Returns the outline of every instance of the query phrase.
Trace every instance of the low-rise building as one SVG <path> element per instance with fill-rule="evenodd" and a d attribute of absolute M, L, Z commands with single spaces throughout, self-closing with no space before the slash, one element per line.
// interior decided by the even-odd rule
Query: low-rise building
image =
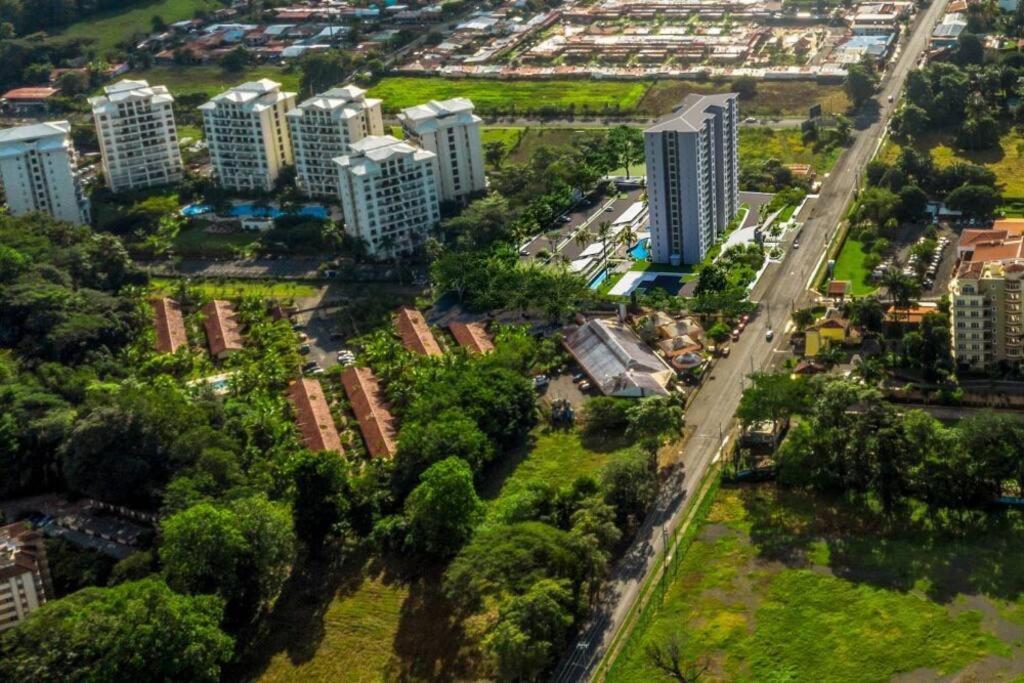
<path fill-rule="evenodd" d="M 167 297 L 159 297 L 151 300 L 154 316 L 155 348 L 160 353 L 174 353 L 180 348 L 188 344 L 187 335 L 180 303 Z"/>
<path fill-rule="evenodd" d="M 454 322 L 449 325 L 449 329 L 459 345 L 474 354 L 485 354 L 494 350 L 494 346 L 483 324 L 478 322 Z"/>
<path fill-rule="evenodd" d="M 403 345 L 409 350 L 420 355 L 441 356 L 443 353 L 432 333 L 422 313 L 414 308 L 403 307 L 396 316 L 396 327 L 402 340 Z"/>
<path fill-rule="evenodd" d="M 303 444 L 311 451 L 334 451 L 342 454 L 343 450 L 330 408 L 319 381 L 309 378 L 300 378 L 289 385 L 287 396 L 292 406 Z"/>
<path fill-rule="evenodd" d="M 440 220 L 440 212 L 434 166 L 434 154 L 388 136 L 369 136 L 351 145 L 350 153 L 334 160 L 339 167 L 339 191 L 343 212 L 346 232 L 365 243 L 369 255 L 377 257 L 391 257 L 414 250 L 421 245 Z"/>
<path fill-rule="evenodd" d="M 203 123 L 215 179 L 221 187 L 238 191 L 272 190 L 283 167 L 293 163 L 292 146 L 285 115 L 295 107 L 295 93 L 282 91 L 280 84 L 268 79 L 244 83 L 218 95 L 198 108 L 203 114 Z"/>
<path fill-rule="evenodd" d="M 309 196 L 337 196 L 339 169 L 334 159 L 349 153 L 351 144 L 369 136 L 379 136 L 384 134 L 380 100 L 366 97 L 363 89 L 351 85 L 332 89 L 304 101 L 287 114 L 299 187 Z"/>
<path fill-rule="evenodd" d="M 243 348 L 243 342 L 240 331 L 240 324 L 237 313 L 230 302 L 222 300 L 212 300 L 201 309 L 204 316 L 203 322 L 211 355 L 219 359 L 225 358 L 232 353 Z"/>
<path fill-rule="evenodd" d="M 596 387 L 606 396 L 639 397 L 669 394 L 669 383 L 676 373 L 665 361 L 651 350 L 631 329 L 620 322 L 612 320 L 594 319 L 582 325 L 567 330 L 563 343 L 565 347 L 580 365 Z"/>
<path fill-rule="evenodd" d="M 39 115 L 51 110 L 51 105 L 54 97 L 60 93 L 59 88 L 44 87 L 28 87 L 12 89 L 0 97 L 0 104 L 3 110 L 14 115 Z"/>
<path fill-rule="evenodd" d="M 433 154 L 439 194 L 441 201 L 465 202 L 472 195 L 486 190 L 480 127 L 483 120 L 474 114 L 474 104 L 466 98 L 454 98 L 443 101 L 431 101 L 426 104 L 404 109 L 398 116 L 408 139 Z"/>
<path fill-rule="evenodd" d="M 860 332 L 850 324 L 849 320 L 845 319 L 837 309 L 829 309 L 823 318 L 810 326 L 805 331 L 805 343 L 804 356 L 813 358 L 823 350 L 836 346 L 860 341 Z"/>
<path fill-rule="evenodd" d="M 38 211 L 71 223 L 84 224 L 89 222 L 89 203 L 84 193 L 77 167 L 77 157 L 70 135 L 71 124 L 66 121 L 53 121 L 0 130 L 0 180 L 10 213 L 16 216 Z"/>
<path fill-rule="evenodd" d="M 0 632 L 17 625 L 54 595 L 42 533 L 35 531 L 28 522 L 18 522 L 0 528 Z"/>
<path fill-rule="evenodd" d="M 101 152 L 104 175 L 112 192 L 117 192 L 177 183 L 183 179 L 183 168 L 173 110 L 173 98 L 165 86 L 149 86 L 147 81 L 124 80 L 104 88 L 104 95 L 88 99 L 92 110 Z"/>
<path fill-rule="evenodd" d="M 373 371 L 369 368 L 351 366 L 344 371 L 341 380 L 353 412 L 358 422 L 368 452 L 372 458 L 392 458 L 397 450 L 397 440 L 395 423 Z"/>

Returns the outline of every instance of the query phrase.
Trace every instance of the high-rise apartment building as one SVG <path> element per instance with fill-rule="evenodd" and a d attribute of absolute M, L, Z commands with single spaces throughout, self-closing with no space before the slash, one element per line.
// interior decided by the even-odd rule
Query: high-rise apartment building
<path fill-rule="evenodd" d="M 706 96 L 688 95 L 675 111 L 644 132 L 647 175 L 647 189 L 651 234 L 651 253 L 653 261 L 675 265 L 699 263 L 738 210 L 738 147 L 737 143 L 738 111 L 736 93 Z"/>
<path fill-rule="evenodd" d="M 414 147 L 391 136 L 369 136 L 351 145 L 350 153 L 335 160 L 339 170 L 339 189 L 346 229 L 349 234 L 364 241 L 371 256 L 392 256 L 412 250 L 421 244 L 440 219 L 439 205 L 433 153 Z"/>
<path fill-rule="evenodd" d="M 1000 362 L 1018 364 L 1024 360 L 1024 306 L 1022 302 L 1022 282 L 1024 278 L 1024 236 L 1003 230 L 965 230 L 960 239 L 961 264 L 949 286 L 950 296 L 952 354 L 958 364 L 981 370 Z"/>
<path fill-rule="evenodd" d="M 329 90 L 304 101 L 287 114 L 299 187 L 308 196 L 337 196 L 338 168 L 333 160 L 348 153 L 350 145 L 366 137 L 384 135 L 384 129 L 381 111 L 381 100 L 365 97 L 366 90 L 350 85 Z"/>
<path fill-rule="evenodd" d="M 464 98 L 454 98 L 443 101 L 435 101 L 405 109 L 398 116 L 409 141 L 436 155 L 435 165 L 441 201 L 465 202 L 473 193 L 482 192 L 486 189 L 480 130 L 481 118 L 475 115 L 473 102 Z"/>
<path fill-rule="evenodd" d="M 0 130 L 0 179 L 10 212 L 15 216 L 35 211 L 47 213 L 58 219 L 78 224 L 89 223 L 89 204 L 82 187 L 77 169 L 77 159 L 70 135 L 70 124 L 66 121 L 54 121 Z"/>
<path fill-rule="evenodd" d="M 42 536 L 25 521 L 0 527 L 0 632 L 15 626 L 53 596 L 53 589 Z"/>
<path fill-rule="evenodd" d="M 293 163 L 292 149 L 286 114 L 295 107 L 295 93 L 283 92 L 280 84 L 268 79 L 244 83 L 220 94 L 198 108 L 203 112 L 204 128 L 217 183 L 223 188 L 235 190 L 272 190 L 282 167 Z"/>
<path fill-rule="evenodd" d="M 165 86 L 149 86 L 147 81 L 124 80 L 104 88 L 104 95 L 89 99 L 96 127 L 102 158 L 104 175 L 110 190 L 117 192 L 177 183 L 183 179 L 183 168 L 173 110 L 173 98 Z"/>

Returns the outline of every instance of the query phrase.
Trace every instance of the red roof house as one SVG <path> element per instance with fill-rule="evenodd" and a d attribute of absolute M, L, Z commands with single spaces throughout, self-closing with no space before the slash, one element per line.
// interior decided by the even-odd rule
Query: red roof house
<path fill-rule="evenodd" d="M 312 451 L 330 451 L 343 452 L 339 436 L 328 404 L 319 381 L 308 378 L 302 378 L 292 382 L 288 387 L 287 396 L 293 408 L 304 446 Z"/>
<path fill-rule="evenodd" d="M 449 328 L 459 345 L 467 349 L 472 353 L 481 354 L 485 354 L 494 350 L 494 346 L 483 325 L 478 322 L 463 323 L 459 322 L 450 324 Z"/>
<path fill-rule="evenodd" d="M 415 309 L 403 307 L 399 312 L 396 320 L 396 324 L 404 346 L 411 351 L 422 355 L 439 356 L 443 354 L 421 312 Z"/>
<path fill-rule="evenodd" d="M 358 421 L 369 454 L 375 458 L 391 458 L 397 449 L 394 421 L 373 371 L 368 368 L 351 366 L 342 373 L 342 382 L 354 414 Z"/>
<path fill-rule="evenodd" d="M 151 299 L 151 304 L 154 312 L 155 346 L 156 350 L 161 353 L 175 353 L 181 346 L 187 346 L 187 336 L 180 304 L 176 301 L 165 297 Z"/>
<path fill-rule="evenodd" d="M 216 357 L 221 359 L 233 352 L 241 349 L 243 345 L 237 313 L 229 302 L 221 300 L 212 300 L 201 309 L 205 317 L 204 325 L 211 354 Z"/>

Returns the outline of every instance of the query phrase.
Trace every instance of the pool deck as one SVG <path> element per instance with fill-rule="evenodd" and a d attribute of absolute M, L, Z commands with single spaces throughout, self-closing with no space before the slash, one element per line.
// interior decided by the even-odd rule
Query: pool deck
<path fill-rule="evenodd" d="M 678 272 L 668 272 L 653 270 L 645 271 L 628 271 L 623 276 L 609 291 L 609 295 L 614 296 L 627 296 L 637 289 L 642 283 L 652 281 L 656 279 L 660 276 L 664 276 L 678 278 L 682 279 L 682 273 Z"/>

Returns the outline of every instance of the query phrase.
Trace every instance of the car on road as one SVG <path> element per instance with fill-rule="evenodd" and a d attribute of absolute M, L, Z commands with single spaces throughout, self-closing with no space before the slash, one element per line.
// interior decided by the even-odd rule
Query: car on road
<path fill-rule="evenodd" d="M 607 208 L 606 206 L 604 210 L 606 213 L 610 213 L 613 211 L 613 207 L 609 206 Z"/>
<path fill-rule="evenodd" d="M 770 342 L 773 338 L 774 337 L 774 333 L 772 329 L 768 329 L 766 332 L 765 337 L 766 341 Z"/>
<path fill-rule="evenodd" d="M 744 119 L 744 123 L 749 124 L 756 124 L 758 120 L 754 117 L 748 117 Z"/>
<path fill-rule="evenodd" d="M 738 341 L 740 336 L 740 331 L 738 328 L 733 330 L 732 329 L 731 338 L 734 341 Z"/>
<path fill-rule="evenodd" d="M 894 101 L 894 97 L 893 95 L 889 95 L 887 99 L 888 102 L 891 103 Z"/>

